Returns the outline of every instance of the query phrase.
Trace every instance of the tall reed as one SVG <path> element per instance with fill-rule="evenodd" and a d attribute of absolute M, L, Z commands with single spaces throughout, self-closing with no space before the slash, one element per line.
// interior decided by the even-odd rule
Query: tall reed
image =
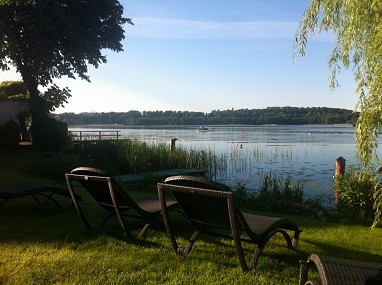
<path fill-rule="evenodd" d="M 36 161 L 34 166 L 30 171 L 35 174 L 55 179 L 63 179 L 65 173 L 78 166 L 86 166 L 100 168 L 106 170 L 114 175 L 182 168 L 194 168 L 208 171 L 211 178 L 216 177 L 217 173 L 223 171 L 226 167 L 224 159 L 220 156 L 209 150 L 189 150 L 179 147 L 171 151 L 166 143 L 151 142 L 153 143 L 125 139 L 127 140 L 109 141 L 102 141 L 95 143 L 84 144 L 79 147 L 74 148 L 70 148 L 65 152 Z"/>

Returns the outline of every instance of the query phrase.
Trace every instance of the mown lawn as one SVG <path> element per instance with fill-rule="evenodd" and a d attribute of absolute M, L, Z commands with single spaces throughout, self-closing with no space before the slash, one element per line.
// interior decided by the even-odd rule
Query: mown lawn
<path fill-rule="evenodd" d="M 285 247 L 282 238 L 275 237 L 271 240 L 260 258 L 258 268 L 245 274 L 241 271 L 232 241 L 218 240 L 205 236 L 195 244 L 193 251 L 187 257 L 180 257 L 175 256 L 160 219 L 149 229 L 144 238 L 130 240 L 125 237 L 116 219 L 110 221 L 101 229 L 90 231 L 86 229 L 75 210 L 70 208 L 70 200 L 63 198 L 58 201 L 66 208 L 62 212 L 52 203 L 40 206 L 31 198 L 23 198 L 0 205 L 0 284 L 298 284 L 299 268 L 299 260 L 307 258 L 310 253 L 320 253 L 361 260 L 382 262 L 382 228 L 371 230 L 368 226 L 356 225 L 345 225 L 314 220 L 307 217 L 289 216 L 298 223 L 303 230 L 301 236 L 298 250 L 290 250 Z M 43 181 L 66 187 L 61 181 L 49 181 L 27 174 L 31 162 L 44 158 L 44 154 L 23 149 L 15 151 L 0 151 L 1 184 L 19 181 Z M 176 219 L 176 229 L 180 234 L 181 242 L 184 246 L 189 233 L 187 225 L 179 214 L 171 216 Z M 81 194 L 85 200 L 85 207 L 93 222 L 102 214 L 99 208 L 85 194 Z M 128 222 L 136 236 L 141 222 L 136 220 Z M 252 250 L 252 245 L 244 245 L 248 256 Z M 134 192 L 135 197 L 147 194 Z"/>

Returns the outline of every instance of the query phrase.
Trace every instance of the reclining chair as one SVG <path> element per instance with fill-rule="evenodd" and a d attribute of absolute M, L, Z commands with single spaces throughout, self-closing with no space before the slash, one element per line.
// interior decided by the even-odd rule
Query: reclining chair
<path fill-rule="evenodd" d="M 141 200 L 135 201 L 129 195 L 107 172 L 97 169 L 86 167 L 74 168 L 70 173 L 65 174 L 68 187 L 74 205 L 88 229 L 92 228 L 85 216 L 80 206 L 77 196 L 74 191 L 74 180 L 79 185 L 86 189 L 87 191 L 100 206 L 109 213 L 101 224 L 101 228 L 113 215 L 117 217 L 123 229 L 128 237 L 132 237 L 125 221 L 124 216 L 146 220 L 146 223 L 139 233 L 138 237 L 142 237 L 149 226 L 151 221 L 156 218 L 161 216 L 161 207 L 158 198 L 146 198 Z M 175 201 L 167 201 L 165 207 L 167 211 L 175 210 L 179 207 Z"/>
<path fill-rule="evenodd" d="M 235 200 L 234 193 L 225 185 L 201 177 L 183 176 L 174 176 L 166 179 L 164 183 L 158 183 L 158 192 L 161 203 L 164 220 L 168 236 L 177 255 L 185 255 L 189 253 L 198 237 L 202 233 L 233 239 L 240 264 L 243 271 L 246 271 L 255 267 L 263 249 L 272 236 L 280 232 L 284 237 L 289 248 L 296 248 L 301 230 L 294 222 L 288 219 L 271 217 L 244 213 L 238 208 Z M 181 251 L 176 240 L 166 206 L 167 202 L 165 194 L 165 191 L 172 193 L 179 205 L 189 223 L 195 228 L 195 232 L 191 237 L 188 244 L 183 251 Z M 242 245 L 242 240 L 257 245 L 257 247 L 248 266 L 244 256 Z M 294 232 L 293 243 L 286 230 Z M 246 233 L 248 238 L 242 237 L 242 233 Z"/>

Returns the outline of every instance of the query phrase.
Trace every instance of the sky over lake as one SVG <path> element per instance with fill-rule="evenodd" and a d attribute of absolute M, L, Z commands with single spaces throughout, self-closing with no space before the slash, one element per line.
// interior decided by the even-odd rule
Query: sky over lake
<path fill-rule="evenodd" d="M 355 85 L 351 71 L 343 70 L 339 77 L 340 87 L 332 91 L 329 86 L 330 71 L 326 62 L 333 46 L 333 36 L 329 33 L 317 35 L 310 37 L 305 57 L 293 61 L 295 33 L 299 22 L 310 1 L 303 0 L 123 0 L 124 16 L 132 18 L 135 26 L 125 25 L 124 51 L 119 53 L 105 50 L 108 62 L 97 69 L 89 68 L 91 83 L 82 80 L 62 79 L 56 81 L 60 87 L 69 87 L 72 97 L 64 107 L 55 112 L 123 112 L 131 110 L 146 111 L 165 110 L 210 112 L 214 110 L 239 109 L 245 108 L 254 109 L 275 106 L 314 107 L 328 107 L 354 109 L 358 98 L 355 92 Z M 21 79 L 13 70 L 6 72 L 0 72 L 0 81 Z"/>

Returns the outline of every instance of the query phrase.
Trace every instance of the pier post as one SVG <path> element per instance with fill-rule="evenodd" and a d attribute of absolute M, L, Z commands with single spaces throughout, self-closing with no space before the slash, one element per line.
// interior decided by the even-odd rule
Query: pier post
<path fill-rule="evenodd" d="M 175 148 L 175 144 L 176 140 L 179 140 L 176 138 L 172 138 L 170 141 L 170 151 L 173 151 Z"/>
<path fill-rule="evenodd" d="M 337 178 L 342 176 L 345 172 L 346 161 L 347 160 L 342 157 L 338 157 L 336 160 L 336 165 L 334 179 L 335 201 L 336 206 L 340 201 L 339 195 L 337 191 L 337 188 L 338 190 L 340 186 L 339 183 L 340 183 L 338 179 Z"/>

